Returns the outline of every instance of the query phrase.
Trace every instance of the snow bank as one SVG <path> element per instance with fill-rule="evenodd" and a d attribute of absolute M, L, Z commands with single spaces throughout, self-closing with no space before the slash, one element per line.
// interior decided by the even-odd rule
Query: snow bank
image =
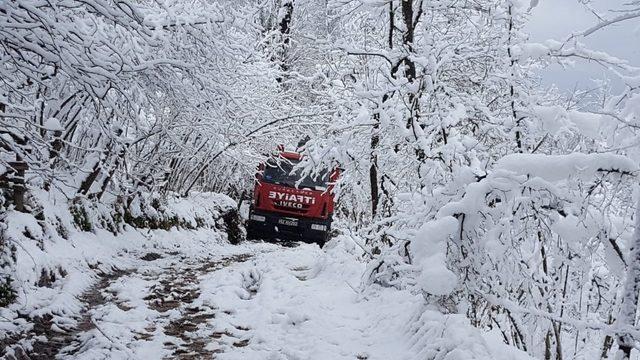
<path fill-rule="evenodd" d="M 215 226 L 218 219 L 225 213 L 236 207 L 235 201 L 225 195 L 216 193 L 200 193 L 194 192 L 187 198 L 176 196 L 172 194 L 168 195 L 166 199 L 162 199 L 158 196 L 139 197 L 134 200 L 125 214 L 125 221 L 129 221 L 134 223 L 139 227 L 162 228 L 166 230 L 174 226 L 180 226 L 190 228 L 196 228 L 200 226 Z"/>
<path fill-rule="evenodd" d="M 593 154 L 573 153 L 566 155 L 522 154 L 513 154 L 505 156 L 496 163 L 495 169 L 502 169 L 534 177 L 538 177 L 548 181 L 557 181 L 567 179 L 571 177 L 576 177 L 583 180 L 593 179 L 598 171 L 606 171 L 632 173 L 638 170 L 637 165 L 629 158 L 621 155 L 609 154 Z"/>

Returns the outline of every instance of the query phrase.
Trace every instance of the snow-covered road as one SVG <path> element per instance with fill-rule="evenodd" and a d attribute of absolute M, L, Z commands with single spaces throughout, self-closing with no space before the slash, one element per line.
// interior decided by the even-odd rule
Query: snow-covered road
<path fill-rule="evenodd" d="M 67 344 L 57 351 L 59 358 L 80 359 L 118 358 L 149 359 L 169 358 L 198 359 L 409 359 L 406 329 L 419 298 L 394 290 L 363 294 L 358 292 L 364 265 L 354 260 L 353 249 L 345 247 L 345 242 L 328 244 L 322 251 L 315 245 L 303 244 L 287 247 L 273 244 L 251 243 L 217 249 L 216 255 L 198 256 L 158 249 L 144 253 L 129 253 L 131 268 L 106 275 L 83 296 L 86 309 L 77 329 L 67 333 L 57 340 Z"/>
<path fill-rule="evenodd" d="M 472 327 L 464 314 L 442 314 L 435 305 L 427 305 L 421 292 L 381 287 L 374 284 L 362 285 L 367 266 L 361 257 L 363 252 L 350 237 L 342 235 L 326 244 L 322 250 L 316 244 L 295 244 L 288 246 L 258 242 L 247 242 L 231 246 L 218 230 L 190 230 L 134 232 L 109 238 L 102 232 L 101 248 L 78 240 L 67 265 L 68 274 L 47 287 L 38 287 L 13 308 L 5 310 L 3 328 L 13 330 L 0 340 L 7 359 L 195 359 L 262 360 L 337 360 L 341 359 L 396 360 L 438 359 L 455 360 L 499 360 L 530 359 L 525 355 L 503 344 L 499 333 L 488 334 Z"/>

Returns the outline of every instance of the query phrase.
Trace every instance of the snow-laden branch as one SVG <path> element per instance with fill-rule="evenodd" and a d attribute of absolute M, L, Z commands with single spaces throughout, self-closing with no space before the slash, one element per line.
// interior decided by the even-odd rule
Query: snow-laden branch
<path fill-rule="evenodd" d="M 513 313 L 526 314 L 551 320 L 567 325 L 577 330 L 595 330 L 603 332 L 603 334 L 614 335 L 626 334 L 636 338 L 640 338 L 640 331 L 637 327 L 621 324 L 616 324 L 610 325 L 598 322 L 583 320 L 578 320 L 560 316 L 542 310 L 526 308 L 506 299 L 498 297 L 494 295 L 479 292 L 479 295 L 488 300 L 491 304 L 502 307 Z"/>
<path fill-rule="evenodd" d="M 606 27 L 616 23 L 636 18 L 640 17 L 640 11 L 637 11 L 623 14 L 608 20 L 605 20 L 589 28 L 578 34 L 578 35 L 583 37 L 587 37 L 596 32 Z"/>

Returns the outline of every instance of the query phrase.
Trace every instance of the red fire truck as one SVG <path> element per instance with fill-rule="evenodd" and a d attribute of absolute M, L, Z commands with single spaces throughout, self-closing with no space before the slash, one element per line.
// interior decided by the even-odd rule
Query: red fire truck
<path fill-rule="evenodd" d="M 326 171 L 302 177 L 299 170 L 294 171 L 294 167 L 301 161 L 302 157 L 299 153 L 281 150 L 265 162 L 259 165 L 252 200 L 247 227 L 247 238 L 276 239 L 288 239 L 293 238 L 308 242 L 316 242 L 321 248 L 329 237 L 334 207 L 333 186 L 339 175 L 339 169 L 334 170 L 330 173 Z"/>

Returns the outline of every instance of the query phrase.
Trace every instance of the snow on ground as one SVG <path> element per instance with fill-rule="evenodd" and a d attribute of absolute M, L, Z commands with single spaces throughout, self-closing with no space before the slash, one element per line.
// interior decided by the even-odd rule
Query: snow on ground
<path fill-rule="evenodd" d="M 211 235 L 201 231 L 156 231 L 149 234 L 150 243 L 160 244 L 151 248 L 140 248 L 120 253 L 119 261 L 122 266 L 113 272 L 97 275 L 99 280 L 80 297 L 82 309 L 70 326 L 57 326 L 63 317 L 51 324 L 54 331 L 40 331 L 41 338 L 33 344 L 32 358 L 87 359 L 158 359 L 162 358 L 247 360 L 346 359 L 390 360 L 417 359 L 527 359 L 523 355 L 503 345 L 498 337 L 472 328 L 463 315 L 446 315 L 425 308 L 422 296 L 391 288 L 361 287 L 361 281 L 366 264 L 358 260 L 359 248 L 347 237 L 336 238 L 321 249 L 313 244 L 295 244 L 291 247 L 274 244 L 246 242 L 234 247 L 219 238 L 206 239 Z M 47 348 L 47 339 L 64 345 Z"/>
<path fill-rule="evenodd" d="M 267 252 L 260 252 L 244 263 L 204 276 L 201 284 L 202 296 L 197 300 L 216 304 L 225 314 L 217 325 L 217 331 L 232 333 L 247 341 L 246 346 L 238 346 L 234 349 L 225 344 L 220 348 L 223 352 L 218 358 L 225 359 L 410 359 L 407 344 L 403 339 L 404 325 L 410 320 L 412 313 L 401 310 L 414 308 L 421 300 L 396 291 L 382 292 L 365 296 L 357 290 L 364 265 L 358 262 L 339 243 L 323 251 L 316 246 L 305 244 L 292 248 L 277 248 Z M 235 328 L 239 327 L 245 329 L 239 333 Z"/>
<path fill-rule="evenodd" d="M 293 243 L 288 246 L 258 242 L 229 243 L 221 217 L 223 209 L 235 206 L 230 199 L 212 194 L 201 194 L 191 199 L 177 199 L 155 210 L 141 204 L 138 216 L 151 214 L 154 219 L 175 219 L 183 224 L 205 224 L 200 229 L 142 230 L 126 226 L 114 232 L 108 231 L 109 208 L 90 209 L 88 213 L 72 213 L 52 200 L 42 201 L 44 220 L 38 220 L 32 215 L 15 212 L 5 214 L 2 232 L 15 245 L 14 268 L 3 267 L 19 285 L 16 302 L 0 310 L 0 357 L 11 359 L 147 359 L 325 360 L 354 359 L 360 360 L 467 359 L 529 359 L 525 355 L 502 344 L 499 335 L 484 333 L 472 327 L 463 315 L 445 315 L 427 306 L 421 291 L 381 287 L 366 280 L 367 268 L 361 248 L 348 236 L 338 236 L 321 249 L 315 244 Z M 428 260 L 432 272 L 424 271 L 420 283 L 441 287 L 444 280 L 444 263 L 435 256 Z M 89 231 L 81 231 L 73 219 L 84 215 L 93 225 Z M 438 253 L 438 244 L 434 241 L 420 245 L 428 254 Z M 446 237 L 446 227 L 428 227 Z"/>

